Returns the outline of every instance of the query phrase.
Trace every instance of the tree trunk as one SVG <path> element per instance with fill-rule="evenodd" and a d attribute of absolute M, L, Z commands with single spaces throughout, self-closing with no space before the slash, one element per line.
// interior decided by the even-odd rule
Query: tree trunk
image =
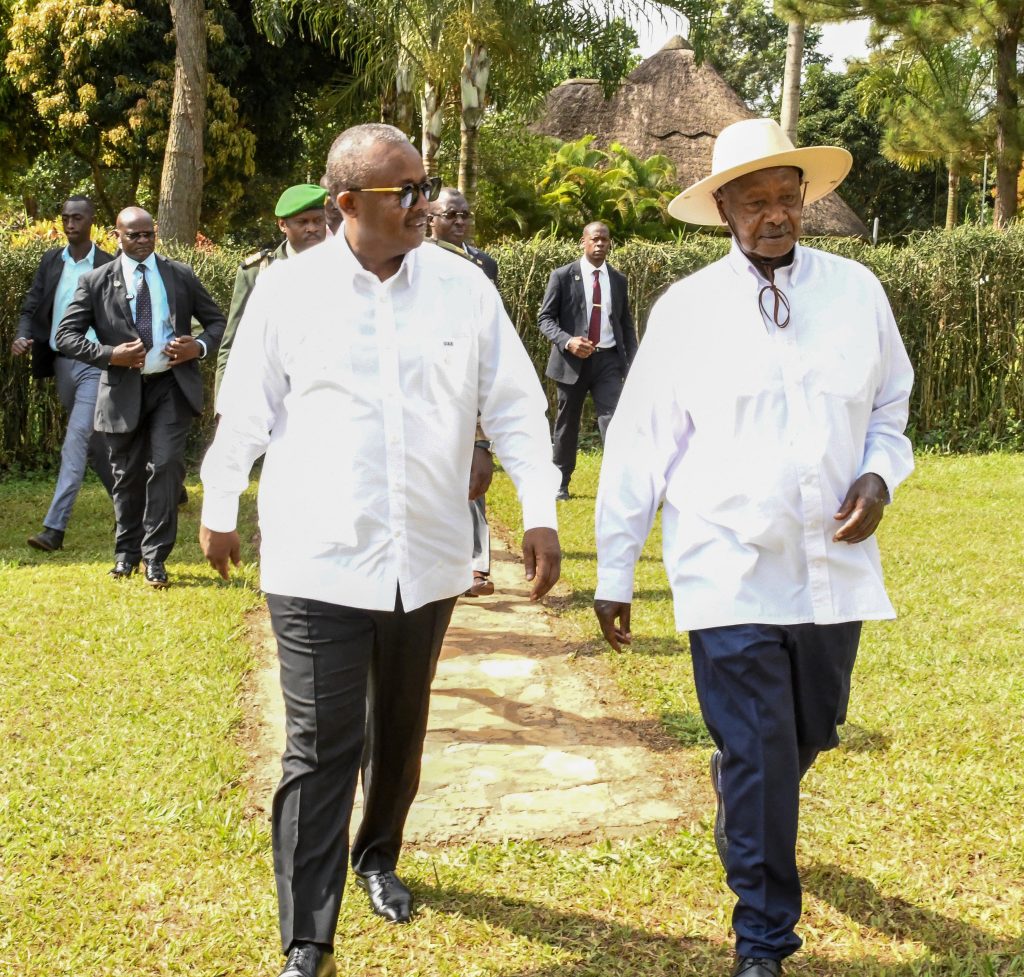
<path fill-rule="evenodd" d="M 399 54 L 395 76 L 395 125 L 411 138 L 413 130 L 415 113 L 415 97 L 413 89 L 413 67 L 404 51 Z"/>
<path fill-rule="evenodd" d="M 1001 26 L 996 35 L 996 126 L 997 130 L 996 151 L 996 196 L 994 212 L 994 227 L 1005 227 L 1017 213 L 1017 188 L 1022 159 L 1022 149 L 1019 129 L 1019 107 L 1017 55 L 1021 31 L 1019 22 L 1011 26 Z"/>
<path fill-rule="evenodd" d="M 474 209 L 477 177 L 476 146 L 479 127 L 483 117 L 490 66 L 490 59 L 486 46 L 470 37 L 465 44 L 463 66 L 461 72 L 461 138 L 458 189 L 466 199 L 471 213 Z M 472 240 L 473 225 L 472 218 L 467 232 L 467 239 Z"/>
<path fill-rule="evenodd" d="M 786 57 L 781 106 L 781 126 L 793 145 L 797 146 L 797 126 L 799 115 L 802 64 L 804 48 L 805 22 L 800 18 L 793 18 L 788 24 Z"/>
<path fill-rule="evenodd" d="M 204 142 L 207 84 L 207 54 L 204 0 L 169 0 L 176 41 L 174 94 L 160 187 L 158 214 L 161 240 L 194 246 L 199 225 L 204 179 Z"/>
<path fill-rule="evenodd" d="M 441 92 L 431 81 L 427 80 L 424 85 L 421 101 L 422 129 L 422 155 L 424 168 L 428 178 L 437 174 L 437 155 L 441 141 L 443 122 L 443 108 Z"/>
<path fill-rule="evenodd" d="M 958 209 L 957 202 L 960 177 L 953 164 L 953 160 L 949 160 L 947 164 L 948 182 L 945 230 L 951 230 L 957 225 Z"/>

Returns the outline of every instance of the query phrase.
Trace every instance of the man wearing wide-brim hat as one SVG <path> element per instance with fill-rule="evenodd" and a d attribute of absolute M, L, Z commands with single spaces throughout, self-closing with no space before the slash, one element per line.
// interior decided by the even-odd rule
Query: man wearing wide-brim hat
<path fill-rule="evenodd" d="M 324 241 L 327 235 L 327 213 L 325 208 L 328 191 L 320 185 L 298 184 L 287 188 L 279 197 L 274 212 L 279 229 L 285 237 L 276 248 L 264 248 L 250 255 L 242 261 L 237 272 L 225 333 L 218 352 L 216 376 L 216 390 L 218 394 L 238 327 L 259 274 L 274 262 L 296 255 Z"/>
<path fill-rule="evenodd" d="M 656 304 L 608 432 L 597 503 L 598 584 L 594 604 L 604 635 L 614 650 L 629 642 L 634 566 L 662 502 L 664 559 L 673 593 L 677 630 L 689 632 L 696 688 L 702 713 L 716 747 L 710 763 L 718 807 L 713 836 L 735 896 L 736 976 L 775 977 L 802 941 L 794 932 L 801 910 L 801 888 L 795 860 L 800 782 L 819 752 L 835 747 L 845 714 L 862 621 L 895 616 L 884 589 L 875 530 L 893 493 L 914 468 L 911 446 L 904 435 L 913 372 L 884 292 L 875 275 L 856 262 L 798 244 L 803 206 L 835 189 L 851 167 L 847 151 L 832 147 L 794 148 L 775 122 L 756 118 L 725 128 L 715 144 L 711 174 L 672 200 L 670 214 L 688 223 L 729 226 L 733 241 L 729 255 L 672 286 Z"/>

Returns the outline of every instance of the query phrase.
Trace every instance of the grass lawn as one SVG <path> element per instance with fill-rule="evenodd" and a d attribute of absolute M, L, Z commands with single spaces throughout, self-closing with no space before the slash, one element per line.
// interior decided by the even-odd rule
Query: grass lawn
<path fill-rule="evenodd" d="M 252 663 L 243 615 L 259 604 L 253 571 L 223 585 L 202 565 L 195 542 L 198 490 L 182 516 L 169 591 L 153 593 L 137 578 L 118 584 L 105 578 L 111 562 L 110 508 L 97 483 L 86 485 L 61 554 L 41 555 L 24 545 L 48 505 L 51 481 L 0 482 L 0 952 L 0 977 L 273 976 L 279 967 L 268 825 L 250 817 L 241 729 L 245 680 Z M 843 748 L 823 758 L 807 778 L 799 856 L 806 884 L 805 949 L 788 965 L 787 974 L 869 977 L 1024 975 L 1024 600 L 1019 514 L 1024 506 L 1024 457 L 925 458 L 882 525 L 884 559 L 901 621 L 866 628 Z M 338 930 L 341 977 L 669 977 L 728 973 L 730 900 L 712 844 L 709 817 L 681 832 L 579 848 L 516 843 L 407 851 L 400 869 L 425 907 L 411 926 L 393 929 L 374 918 L 350 886 Z M 664 721 L 679 739 L 678 763 L 703 778 L 709 748 L 696 709 L 684 641 L 673 635 L 666 584 L 653 538 L 638 580 L 632 652 L 607 658 L 624 689 Z M 594 578 L 592 513 L 598 458 L 586 456 L 573 483 L 580 497 L 561 505 L 565 576 L 574 589 L 556 623 L 585 652 L 598 650 L 589 608 Z M 511 527 L 517 518 L 508 482 L 500 477 L 490 496 L 491 511 Z"/>

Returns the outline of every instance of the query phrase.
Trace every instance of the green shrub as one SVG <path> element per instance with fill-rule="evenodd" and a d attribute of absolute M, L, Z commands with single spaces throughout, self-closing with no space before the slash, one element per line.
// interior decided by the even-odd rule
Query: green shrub
<path fill-rule="evenodd" d="M 911 408 L 910 433 L 919 447 L 958 451 L 1024 447 L 1024 225 L 1003 233 L 968 227 L 951 232 L 930 232 L 911 238 L 904 246 L 873 246 L 853 239 L 825 239 L 807 243 L 862 261 L 880 277 L 888 292 L 917 375 Z M 0 392 L 3 415 L 0 470 L 41 469 L 57 464 L 65 421 L 52 385 L 31 382 L 26 358 L 15 362 L 9 355 L 20 306 L 44 247 L 40 242 L 16 249 L 0 240 Z M 542 238 L 498 245 L 491 249 L 501 268 L 501 291 L 510 315 L 541 375 L 551 347 L 536 328 L 536 317 L 551 270 L 579 256 L 576 242 Z M 724 255 L 728 246 L 726 238 L 692 234 L 672 243 L 631 241 L 617 247 L 610 260 L 629 277 L 631 300 L 640 335 L 652 302 L 667 285 Z M 208 251 L 170 251 L 170 256 L 189 261 L 222 307 L 227 309 L 240 254 L 219 248 Z M 211 410 L 192 428 L 191 451 L 194 460 L 212 432 Z M 212 368 L 205 371 L 212 391 Z"/>

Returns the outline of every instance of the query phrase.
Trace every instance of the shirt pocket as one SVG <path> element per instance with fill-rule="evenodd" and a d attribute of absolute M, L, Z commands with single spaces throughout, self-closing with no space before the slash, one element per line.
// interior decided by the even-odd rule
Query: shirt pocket
<path fill-rule="evenodd" d="M 472 338 L 467 334 L 457 335 L 445 335 L 428 337 L 421 346 L 422 368 L 422 396 L 430 403 L 439 405 L 461 396 L 476 383 L 476 372 L 471 362 Z"/>

